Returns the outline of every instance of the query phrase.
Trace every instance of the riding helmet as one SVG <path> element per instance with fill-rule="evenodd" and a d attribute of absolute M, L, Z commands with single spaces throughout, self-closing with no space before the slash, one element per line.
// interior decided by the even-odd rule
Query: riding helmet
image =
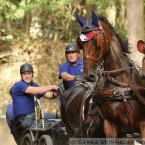
<path fill-rule="evenodd" d="M 71 43 L 67 45 L 65 51 L 66 52 L 79 52 L 79 49 L 77 47 L 75 43 Z"/>
<path fill-rule="evenodd" d="M 28 63 L 23 63 L 25 64 L 21 65 L 20 69 L 20 73 L 27 72 L 33 72 L 33 67 Z"/>
<path fill-rule="evenodd" d="M 12 95 L 12 92 L 13 86 L 12 86 L 9 91 L 10 95 Z"/>

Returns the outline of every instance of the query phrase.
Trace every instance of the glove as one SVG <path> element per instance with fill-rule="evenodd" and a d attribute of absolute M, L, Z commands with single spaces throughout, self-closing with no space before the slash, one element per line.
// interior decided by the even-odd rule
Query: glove
<path fill-rule="evenodd" d="M 53 91 L 53 98 L 57 98 L 58 91 L 57 93 L 57 91 Z"/>
<path fill-rule="evenodd" d="M 83 81 L 83 77 L 81 76 L 75 76 L 75 80 L 80 82 Z"/>

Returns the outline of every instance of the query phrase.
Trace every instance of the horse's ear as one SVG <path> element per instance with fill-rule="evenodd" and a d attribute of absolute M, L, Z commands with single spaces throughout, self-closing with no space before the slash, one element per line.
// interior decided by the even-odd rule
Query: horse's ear
<path fill-rule="evenodd" d="M 137 43 L 137 48 L 139 52 L 145 54 L 145 42 L 141 40 L 140 39 Z"/>
<path fill-rule="evenodd" d="M 86 20 L 84 19 L 76 13 L 76 16 L 78 21 L 81 26 L 82 28 L 83 26 L 86 22 Z"/>
<path fill-rule="evenodd" d="M 96 26 L 97 27 L 99 27 L 98 20 L 98 18 L 95 12 L 93 10 L 92 13 L 92 24 Z"/>

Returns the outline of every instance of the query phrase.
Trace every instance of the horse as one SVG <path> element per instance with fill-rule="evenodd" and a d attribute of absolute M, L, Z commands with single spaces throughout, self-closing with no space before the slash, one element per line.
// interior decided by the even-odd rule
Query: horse
<path fill-rule="evenodd" d="M 89 82 L 95 82 L 96 84 L 94 89 L 93 102 L 94 103 L 99 106 L 99 114 L 106 138 L 123 138 L 127 134 L 139 133 L 142 139 L 145 138 L 145 98 L 144 100 L 145 92 L 145 88 L 136 66 L 135 62 L 130 59 L 127 54 L 127 45 L 123 39 L 117 34 L 113 26 L 109 22 L 103 15 L 98 15 L 92 11 L 92 19 L 88 19 L 86 20 L 77 14 L 76 13 L 77 19 L 81 27 L 81 35 L 77 39 L 76 43 L 79 49 L 83 49 L 84 68 L 83 73 L 83 77 Z"/>
<path fill-rule="evenodd" d="M 105 135 L 102 127 L 99 122 L 99 118 L 97 114 L 97 109 L 93 109 L 93 113 L 91 110 L 90 112 L 90 103 L 93 87 L 94 86 L 92 83 L 86 82 L 82 82 L 84 83 L 78 83 L 70 88 L 68 89 L 64 92 L 59 91 L 60 101 L 60 109 L 61 117 L 67 132 L 69 138 L 71 137 L 80 138 L 78 137 L 84 138 L 89 137 L 93 138 L 96 137 L 101 138 L 105 138 Z M 58 90 L 62 90 L 61 88 Z M 82 111 L 83 113 L 83 114 L 81 113 Z M 92 118 L 93 115 L 93 120 Z"/>

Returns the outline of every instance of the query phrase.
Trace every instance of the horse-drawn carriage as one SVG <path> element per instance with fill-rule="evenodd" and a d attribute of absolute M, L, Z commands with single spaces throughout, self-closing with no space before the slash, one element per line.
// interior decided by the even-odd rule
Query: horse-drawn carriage
<path fill-rule="evenodd" d="M 20 133 L 21 135 L 21 141 L 20 145 L 65 145 L 68 139 L 67 135 L 66 130 L 60 116 L 58 112 L 54 113 L 46 113 L 45 115 L 42 107 L 38 99 L 34 96 L 35 106 L 35 110 L 36 124 L 35 128 L 33 127 L 27 128 Z M 46 117 L 44 120 L 44 116 Z"/>
<path fill-rule="evenodd" d="M 28 128 L 26 129 L 21 133 L 22 137 L 21 141 L 21 145 L 65 145 L 65 144 L 67 140 L 67 135 L 65 129 L 65 128 L 61 119 L 50 119 L 44 122 L 44 126 L 45 124 L 44 128 Z"/>
<path fill-rule="evenodd" d="M 35 120 L 34 124 L 30 127 L 25 129 L 19 128 L 19 131 L 17 131 L 17 133 L 14 137 L 17 144 L 22 145 L 65 145 L 68 139 L 67 135 L 66 130 L 59 114 L 57 110 L 56 113 L 44 113 L 44 111 L 38 99 L 34 96 L 35 106 Z M 6 117 L 8 125 L 10 128 L 11 129 L 13 128 L 10 121 L 9 122 L 9 118 L 6 114 Z M 16 129 L 18 130 L 18 128 Z"/>

